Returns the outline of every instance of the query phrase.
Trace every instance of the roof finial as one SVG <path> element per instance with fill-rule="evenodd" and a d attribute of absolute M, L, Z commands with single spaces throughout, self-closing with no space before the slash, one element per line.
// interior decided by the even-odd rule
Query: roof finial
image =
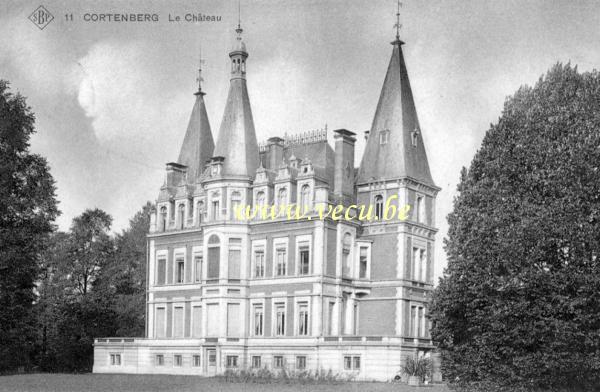
<path fill-rule="evenodd" d="M 200 44 L 199 53 L 199 59 L 198 76 L 196 80 L 197 80 L 198 84 L 198 90 L 196 94 L 197 95 L 202 95 L 206 94 L 202 91 L 202 83 L 204 80 L 202 77 L 202 66 L 205 62 L 202 57 L 202 51 L 201 46 Z"/>
<path fill-rule="evenodd" d="M 237 40 L 241 40 L 241 34 L 243 31 L 243 29 L 241 27 L 241 0 L 238 0 L 238 25 L 236 31 L 238 34 Z"/>
<path fill-rule="evenodd" d="M 402 5 L 402 3 L 398 0 L 397 3 L 396 24 L 395 22 L 394 26 L 396 29 L 396 40 L 398 41 L 400 40 L 399 33 L 400 29 L 402 26 L 400 23 L 400 8 Z"/>

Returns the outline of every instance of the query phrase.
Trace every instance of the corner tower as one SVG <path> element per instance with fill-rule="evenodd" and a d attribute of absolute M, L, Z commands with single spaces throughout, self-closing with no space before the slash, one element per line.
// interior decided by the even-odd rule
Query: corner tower
<path fill-rule="evenodd" d="M 436 229 L 435 224 L 435 198 L 440 189 L 433 183 L 402 49 L 403 42 L 398 35 L 399 25 L 398 20 L 396 37 L 392 44 L 392 54 L 382 88 L 356 181 L 358 204 L 373 205 L 377 220 L 363 223 L 363 238 L 372 241 L 372 258 L 381 262 L 372 264 L 372 279 L 394 279 L 396 301 L 394 307 L 395 319 L 393 325 L 394 333 L 417 342 L 430 338 L 426 314 L 433 283 L 434 249 Z M 408 214 L 386 217 L 386 211 L 395 207 L 397 212 L 409 205 Z"/>

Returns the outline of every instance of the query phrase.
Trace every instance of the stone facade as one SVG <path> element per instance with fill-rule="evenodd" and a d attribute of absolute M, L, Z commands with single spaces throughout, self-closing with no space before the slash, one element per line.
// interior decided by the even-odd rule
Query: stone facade
<path fill-rule="evenodd" d="M 199 88 L 178 162 L 167 164 L 166 178 L 157 199 L 148 240 L 146 331 L 145 338 L 98 338 L 95 342 L 94 372 L 215 375 L 229 368 L 285 367 L 291 370 L 328 370 L 366 380 L 389 380 L 397 374 L 404 356 L 433 350 L 426 310 L 433 284 L 436 187 L 431 178 L 401 48 L 401 40 L 393 41 L 393 52 L 361 165 L 355 169 L 355 134 L 345 129 L 334 130 L 334 148 L 327 143 L 327 128 L 293 136 L 273 137 L 263 144 L 257 144 L 246 84 L 247 51 L 239 26 L 236 45 L 231 52 L 231 86 L 216 145 L 213 141 L 204 103 L 204 92 Z M 299 221 L 284 214 L 240 220 L 235 213 L 236 206 L 278 206 L 291 204 L 307 207 L 308 215 Z M 338 205 L 362 205 L 373 208 L 374 220 L 320 218 L 318 210 Z M 382 215 L 410 204 L 406 220 L 395 216 L 388 220 Z"/>

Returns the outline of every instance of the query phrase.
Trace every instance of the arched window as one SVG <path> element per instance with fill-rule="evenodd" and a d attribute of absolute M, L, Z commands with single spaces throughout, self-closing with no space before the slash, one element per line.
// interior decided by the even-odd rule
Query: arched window
<path fill-rule="evenodd" d="M 259 191 L 256 196 L 256 205 L 260 207 L 264 206 L 266 201 L 265 192 L 261 191 Z"/>
<path fill-rule="evenodd" d="M 207 279 L 219 279 L 220 261 L 220 240 L 217 235 L 213 234 L 208 241 L 208 254 Z"/>
<path fill-rule="evenodd" d="M 232 219 L 236 219 L 236 210 L 241 203 L 241 201 L 242 197 L 240 192 L 236 191 L 234 191 L 231 195 L 231 204 L 230 202 L 231 208 L 231 213 Z"/>
<path fill-rule="evenodd" d="M 179 229 L 183 229 L 184 225 L 185 217 L 185 203 L 184 205 L 183 203 L 178 205 L 178 218 L 177 216 L 178 221 L 178 225 Z"/>
<path fill-rule="evenodd" d="M 279 205 L 283 205 L 287 204 L 287 188 L 283 187 L 284 188 L 280 188 L 278 192 L 278 199 L 277 204 Z"/>
<path fill-rule="evenodd" d="M 350 233 L 345 233 L 343 238 L 342 245 L 342 255 L 343 277 L 347 278 L 351 277 L 351 264 L 350 251 L 352 243 L 352 237 Z"/>
<path fill-rule="evenodd" d="M 301 191 L 301 202 L 303 207 L 305 208 L 311 205 L 310 185 L 306 184 L 302 186 Z"/>
<path fill-rule="evenodd" d="M 374 201 L 375 199 L 375 215 L 377 219 L 377 220 L 381 220 L 383 216 L 383 197 L 380 195 L 376 195 Z"/>
<path fill-rule="evenodd" d="M 189 210 L 188 211 L 188 219 L 193 219 L 194 214 L 193 207 L 193 199 L 188 199 Z"/>
<path fill-rule="evenodd" d="M 167 209 L 164 205 L 160 210 L 160 217 L 159 219 L 160 231 L 166 231 L 167 223 Z"/>

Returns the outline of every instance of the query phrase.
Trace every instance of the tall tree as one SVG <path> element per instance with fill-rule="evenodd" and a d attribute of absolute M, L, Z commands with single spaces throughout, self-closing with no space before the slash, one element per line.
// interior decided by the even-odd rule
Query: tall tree
<path fill-rule="evenodd" d="M 34 115 L 20 94 L 13 95 L 9 90 L 8 82 L 0 79 L 0 371 L 28 365 L 30 351 L 33 343 L 34 325 L 32 306 L 35 299 L 34 287 L 39 273 L 39 257 L 48 236 L 53 230 L 53 222 L 58 214 L 54 182 L 45 159 L 39 155 L 30 153 L 29 139 L 34 132 Z"/>
<path fill-rule="evenodd" d="M 501 118 L 488 131 L 468 170 L 463 170 L 453 210 L 448 218 L 450 227 L 445 245 L 449 264 L 434 294 L 430 315 L 433 322 L 432 336 L 442 350 L 446 375 L 450 380 L 459 380 L 458 387 L 475 390 L 598 390 L 600 386 L 600 221 L 600 78 L 599 72 L 579 73 L 575 67 L 555 65 L 534 87 L 523 87 L 507 100 Z"/>
<path fill-rule="evenodd" d="M 38 360 L 42 369 L 53 371 L 90 371 L 93 361 L 93 338 L 100 336 L 114 336 L 117 330 L 117 320 L 114 294 L 104 278 L 114 261 L 114 241 L 110 234 L 112 217 L 100 209 L 88 209 L 75 218 L 68 233 L 55 233 L 51 238 L 50 245 L 43 256 L 44 275 L 38 286 L 40 297 L 37 304 L 38 324 Z"/>
<path fill-rule="evenodd" d="M 88 209 L 81 215 L 73 219 L 71 230 L 71 239 L 69 255 L 67 259 L 68 263 L 65 267 L 68 271 L 68 275 L 72 281 L 73 285 L 73 289 L 82 295 L 86 295 L 90 290 L 92 285 L 100 275 L 103 267 L 109 263 L 114 252 L 114 244 L 109 232 L 113 218 L 105 212 L 97 208 L 92 210 Z"/>
<path fill-rule="evenodd" d="M 153 205 L 149 201 L 134 216 L 129 223 L 129 227 L 115 238 L 115 256 L 110 267 L 106 269 L 107 275 L 107 280 L 112 286 L 116 303 L 115 310 L 118 318 L 117 322 L 118 328 L 116 336 L 144 336 L 145 320 L 146 280 L 146 267 L 147 253 L 146 236 L 149 231 L 150 223 L 150 212 Z"/>

